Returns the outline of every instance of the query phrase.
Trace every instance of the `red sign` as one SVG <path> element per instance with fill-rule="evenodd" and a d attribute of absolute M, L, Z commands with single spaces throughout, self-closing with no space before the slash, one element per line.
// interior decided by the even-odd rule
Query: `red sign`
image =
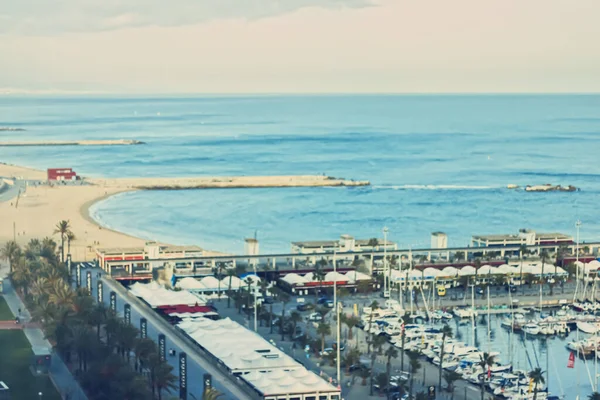
<path fill-rule="evenodd" d="M 575 355 L 572 351 L 569 356 L 569 358 L 567 366 L 569 368 L 574 368 L 575 360 Z"/>
<path fill-rule="evenodd" d="M 491 379 L 491 369 L 488 365 L 488 370 L 487 375 L 488 379 Z"/>

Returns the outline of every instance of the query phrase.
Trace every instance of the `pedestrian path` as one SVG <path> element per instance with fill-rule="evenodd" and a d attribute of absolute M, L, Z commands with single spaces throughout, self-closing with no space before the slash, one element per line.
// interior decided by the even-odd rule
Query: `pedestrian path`
<path fill-rule="evenodd" d="M 52 357 L 50 369 L 50 377 L 63 399 L 68 400 L 87 400 L 87 397 L 58 354 L 54 352 L 51 345 L 45 337 L 43 331 L 34 324 L 30 324 L 31 316 L 20 298 L 16 293 L 10 281 L 5 279 L 3 295 L 6 302 L 13 314 L 19 316 L 24 326 L 22 328 L 32 347 L 41 348 L 47 348 L 52 351 Z M 16 325 L 13 320 L 13 325 Z"/>

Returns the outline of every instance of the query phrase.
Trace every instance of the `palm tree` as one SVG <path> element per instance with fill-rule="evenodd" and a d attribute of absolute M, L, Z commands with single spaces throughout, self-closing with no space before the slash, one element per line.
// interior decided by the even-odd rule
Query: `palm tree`
<path fill-rule="evenodd" d="M 233 269 L 228 269 L 227 272 L 228 280 L 228 284 L 227 297 L 228 295 L 227 307 L 230 308 L 230 303 L 232 295 L 231 287 L 232 285 L 232 277 L 235 276 L 236 276 L 236 271 Z"/>
<path fill-rule="evenodd" d="M 352 315 L 344 317 L 342 321 L 347 325 L 348 339 L 350 342 L 353 338 L 353 328 L 361 321 L 358 317 L 354 315 Z"/>
<path fill-rule="evenodd" d="M 70 250 L 71 242 L 77 239 L 74 233 L 70 230 L 69 230 L 66 235 L 67 245 L 67 250 L 68 248 L 67 254 L 71 254 L 71 248 Z"/>
<path fill-rule="evenodd" d="M 280 290 L 279 295 L 279 299 L 282 303 L 282 309 L 280 323 L 280 329 L 281 339 L 283 342 L 284 338 L 284 326 L 285 312 L 285 308 L 286 304 L 290 301 L 290 296 L 285 292 Z"/>
<path fill-rule="evenodd" d="M 149 365 L 149 361 L 152 354 L 156 354 L 157 350 L 157 347 L 153 340 L 146 338 L 142 338 L 137 340 L 135 346 L 135 351 L 136 357 L 139 364 L 139 370 L 141 371 Z M 136 369 L 137 371 L 137 364 Z"/>
<path fill-rule="evenodd" d="M 588 400 L 600 400 L 600 393 L 596 392 L 592 392 L 588 397 Z"/>
<path fill-rule="evenodd" d="M 369 330 L 372 330 L 373 315 L 375 310 L 379 309 L 379 304 L 377 301 L 373 301 L 370 305 L 371 312 L 369 318 L 369 324 L 368 326 Z M 373 341 L 373 333 L 371 333 L 370 338 L 369 342 L 368 340 L 368 345 L 367 354 L 370 354 L 371 344 Z"/>
<path fill-rule="evenodd" d="M 386 367 L 387 381 L 390 382 L 391 380 L 391 362 L 392 358 L 396 359 L 398 355 L 398 351 L 396 350 L 395 346 L 390 346 L 385 350 L 385 355 L 387 359 Z M 391 386 L 391 385 L 387 384 L 387 396 L 389 400 L 391 394 L 390 392 Z"/>
<path fill-rule="evenodd" d="M 293 311 L 290 315 L 290 321 L 292 325 L 292 328 L 290 334 L 290 340 L 293 340 L 294 337 L 296 332 L 297 324 L 302 321 L 302 317 L 297 311 Z"/>
<path fill-rule="evenodd" d="M 427 400 L 428 398 L 427 394 L 423 391 L 420 391 L 416 394 L 415 399 L 416 400 Z"/>
<path fill-rule="evenodd" d="M 65 262 L 64 246 L 64 242 L 68 233 L 70 230 L 70 222 L 67 220 L 62 220 L 57 223 L 57 224 L 54 231 L 54 234 L 59 234 L 61 238 L 61 262 Z"/>
<path fill-rule="evenodd" d="M 441 393 L 442 387 L 442 381 L 443 363 L 445 352 L 445 342 L 447 338 L 453 338 L 453 333 L 452 328 L 445 324 L 444 325 L 441 330 L 442 336 L 442 344 L 440 350 L 440 355 L 439 374 L 438 389 Z"/>
<path fill-rule="evenodd" d="M 481 400 L 484 400 L 485 390 L 485 379 L 488 369 L 493 365 L 495 361 L 495 357 L 486 352 L 484 352 L 480 357 L 479 365 L 482 369 L 482 374 L 480 380 Z"/>
<path fill-rule="evenodd" d="M 404 372 L 404 364 L 405 344 L 406 332 L 405 327 L 410 321 L 411 320 L 410 315 L 407 311 L 399 320 L 399 322 L 402 322 L 401 341 L 402 346 L 401 359 L 401 368 Z"/>
<path fill-rule="evenodd" d="M 177 383 L 177 378 L 172 372 L 174 367 L 165 362 L 161 362 L 155 369 L 154 374 L 154 383 L 156 387 L 158 394 L 158 399 L 162 400 L 162 392 L 165 390 L 169 391 L 177 388 L 176 381 Z"/>
<path fill-rule="evenodd" d="M 445 371 L 444 374 L 444 378 L 447 384 L 447 390 L 452 393 L 452 395 L 451 400 L 455 399 L 454 398 L 454 382 L 462 378 L 461 374 L 455 371 Z"/>
<path fill-rule="evenodd" d="M 524 255 L 527 251 L 527 246 L 525 245 L 521 245 L 519 249 L 520 259 L 520 284 L 522 288 L 522 294 L 524 294 L 525 286 L 524 288 L 523 281 L 523 261 Z"/>
<path fill-rule="evenodd" d="M 319 282 L 319 286 L 315 291 L 315 299 L 318 299 L 319 294 L 321 290 L 323 282 L 325 278 L 325 273 L 323 269 L 322 265 L 327 265 L 326 261 L 322 259 L 315 265 L 315 271 L 314 269 L 313 274 L 314 280 L 315 280 Z"/>
<path fill-rule="evenodd" d="M 411 377 L 410 375 L 410 380 L 409 393 L 412 395 L 414 383 L 414 378 L 416 374 L 422 366 L 420 360 L 419 361 L 420 353 L 418 352 L 412 351 L 408 351 L 409 362 Z"/>
<path fill-rule="evenodd" d="M 317 330 L 317 334 L 321 335 L 321 352 L 324 352 L 325 346 L 325 338 L 326 336 L 331 334 L 331 329 L 330 325 L 322 322 L 318 324 Z"/>
<path fill-rule="evenodd" d="M 68 284 L 61 280 L 59 280 L 51 289 L 49 297 L 49 301 L 57 306 L 73 307 L 76 295 L 69 286 Z"/>
<path fill-rule="evenodd" d="M 246 305 L 246 310 L 249 311 L 250 309 L 250 301 L 252 297 L 251 292 L 251 287 L 253 284 L 254 280 L 250 277 L 246 277 L 243 282 L 247 285 L 246 302 L 245 307 Z"/>
<path fill-rule="evenodd" d="M 545 381 L 543 374 L 545 373 L 541 370 L 542 369 L 538 367 L 533 370 L 529 372 L 528 377 L 533 381 L 534 385 L 534 395 L 533 400 L 537 399 L 538 386 L 540 383 L 544 385 Z"/>
<path fill-rule="evenodd" d="M 102 324 L 106 321 L 108 314 L 108 309 L 104 303 L 99 303 L 95 305 L 95 306 L 89 316 L 88 324 L 96 327 L 97 331 L 97 339 L 100 340 L 100 331 Z"/>
<path fill-rule="evenodd" d="M 0 250 L 0 256 L 8 260 L 9 266 L 9 270 L 11 274 L 13 270 L 13 265 L 18 257 L 19 257 L 21 253 L 21 249 L 15 241 L 8 241 Z"/>
<path fill-rule="evenodd" d="M 218 400 L 222 398 L 223 394 L 214 388 L 212 387 L 208 387 L 204 392 L 202 398 L 202 400 Z"/>

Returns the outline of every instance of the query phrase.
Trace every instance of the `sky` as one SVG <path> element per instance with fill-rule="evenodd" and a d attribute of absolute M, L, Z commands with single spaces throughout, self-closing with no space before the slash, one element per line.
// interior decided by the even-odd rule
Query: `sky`
<path fill-rule="evenodd" d="M 0 88 L 28 92 L 189 93 L 404 93 L 600 92 L 600 0 L 158 0 L 0 0 Z"/>

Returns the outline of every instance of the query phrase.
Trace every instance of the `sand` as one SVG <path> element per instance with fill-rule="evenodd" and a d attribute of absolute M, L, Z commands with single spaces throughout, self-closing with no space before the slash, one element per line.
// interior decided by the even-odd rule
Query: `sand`
<path fill-rule="evenodd" d="M 308 186 L 345 186 L 368 185 L 368 182 L 359 182 L 328 178 L 323 176 L 264 176 L 262 177 L 210 177 L 188 178 L 138 178 L 116 179 L 87 179 L 88 184 L 29 186 L 21 196 L 16 208 L 16 199 L 0 202 L 0 245 L 14 238 L 19 244 L 24 245 L 32 238 L 53 237 L 56 242 L 60 244 L 60 236 L 53 233 L 57 223 L 62 220 L 68 220 L 76 237 L 71 243 L 71 253 L 75 261 L 92 261 L 95 257 L 95 247 L 120 247 L 143 246 L 146 240 L 134 237 L 99 226 L 89 215 L 89 208 L 95 203 L 115 194 L 134 190 L 166 188 L 171 189 L 223 187 L 285 187 Z M 19 179 L 44 181 L 47 175 L 44 171 L 4 164 L 0 164 L 0 177 L 18 177 Z M 223 253 L 205 251 L 205 255 L 219 255 Z"/>

